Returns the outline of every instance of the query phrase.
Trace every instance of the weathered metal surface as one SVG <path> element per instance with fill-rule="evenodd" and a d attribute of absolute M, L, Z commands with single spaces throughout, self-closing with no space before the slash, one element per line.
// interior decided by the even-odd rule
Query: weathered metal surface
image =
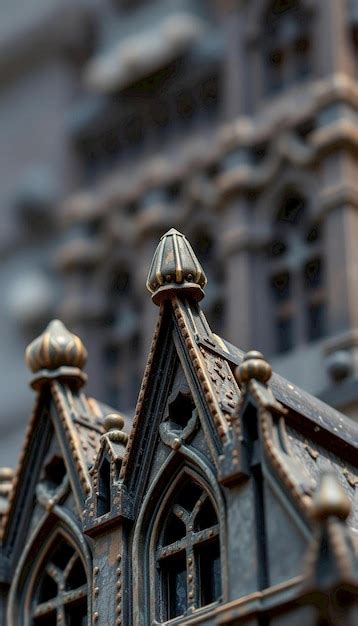
<path fill-rule="evenodd" d="M 86 396 L 83 390 L 82 360 L 72 350 L 77 343 L 66 330 L 64 341 L 71 347 L 67 353 L 63 344 L 55 355 L 45 350 L 46 363 L 36 358 L 42 373 L 37 379 L 38 397 L 8 503 L 3 501 L 9 490 L 2 490 L 2 539 L 0 557 L 1 626 L 85 626 L 151 626 L 165 623 L 214 626 L 269 623 L 273 626 L 326 623 L 350 623 L 357 600 L 357 560 L 355 549 L 357 526 L 357 478 L 354 431 L 341 415 L 273 374 L 263 356 L 253 351 L 245 355 L 213 334 L 190 289 L 179 295 L 175 280 L 166 283 L 166 290 L 133 421 Z M 67 544 L 59 557 L 54 549 L 58 541 Z M 44 338 L 33 347 L 42 354 Z"/>

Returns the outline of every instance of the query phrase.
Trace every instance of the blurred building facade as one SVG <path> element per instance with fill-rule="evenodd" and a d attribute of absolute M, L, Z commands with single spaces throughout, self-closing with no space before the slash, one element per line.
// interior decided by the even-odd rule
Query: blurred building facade
<path fill-rule="evenodd" d="M 209 275 L 205 309 L 214 330 L 243 349 L 257 348 L 269 356 L 276 371 L 353 417 L 358 417 L 358 296 L 356 286 L 358 271 L 357 151 L 358 143 L 358 3 L 347 0 L 250 0 L 121 0 L 36 3 L 38 10 L 22 16 L 16 36 L 7 41 L 14 60 L 4 68 L 0 104 L 1 124 L 16 135 L 4 143 L 15 147 L 1 166 L 7 230 L 3 235 L 1 280 L 11 286 L 3 326 L 6 347 L 2 359 L 7 363 L 10 350 L 15 366 L 7 368 L 6 389 L 18 388 L 18 368 L 24 343 L 54 314 L 81 336 L 89 351 L 90 393 L 127 412 L 134 406 L 156 314 L 144 291 L 147 268 L 159 236 L 173 226 L 187 235 Z M 26 417 L 27 397 L 2 390 L 9 404 L 1 415 L 1 464 L 11 463 Z M 15 273 L 23 278 L 16 289 Z"/>
<path fill-rule="evenodd" d="M 0 0 L 0 128 L 2 143 L 0 154 L 0 190 L 1 197 L 0 262 L 1 305 L 0 309 L 1 359 L 0 392 L 1 396 L 0 425 L 1 442 L 0 453 L 1 465 L 14 465 L 28 416 L 28 407 L 31 400 L 30 390 L 26 392 L 27 373 L 23 360 L 23 348 L 29 337 L 34 335 L 54 315 L 61 296 L 61 282 L 53 261 L 53 252 L 58 240 L 57 202 L 80 184 L 81 179 L 68 138 L 67 119 L 78 93 L 79 69 L 89 53 L 93 15 L 85 3 L 63 0 L 34 0 L 24 3 L 17 0 Z"/>

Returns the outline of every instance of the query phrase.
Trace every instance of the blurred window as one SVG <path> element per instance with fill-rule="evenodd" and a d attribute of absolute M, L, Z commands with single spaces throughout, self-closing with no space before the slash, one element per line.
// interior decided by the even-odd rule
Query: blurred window
<path fill-rule="evenodd" d="M 302 3 L 297 0 L 276 0 L 271 2 L 265 17 L 263 43 L 264 70 L 266 78 L 266 91 L 270 93 L 281 90 L 286 86 L 309 76 L 312 70 L 311 53 L 311 25 L 310 14 L 303 8 Z"/>
<path fill-rule="evenodd" d="M 320 232 L 318 225 L 307 223 L 306 201 L 295 189 L 287 189 L 284 194 L 274 224 L 275 236 L 269 248 L 270 266 L 269 283 L 270 299 L 272 310 L 272 320 L 275 331 L 275 350 L 280 353 L 288 351 L 300 343 L 319 339 L 325 332 L 325 301 L 324 270 L 322 256 Z"/>
<path fill-rule="evenodd" d="M 212 120 L 219 112 L 219 104 L 220 86 L 218 72 L 211 67 L 195 71 L 194 75 L 179 65 L 176 80 L 171 82 L 157 76 L 157 84 L 153 79 L 150 89 L 143 80 L 141 90 L 130 92 L 119 97 L 115 96 L 108 97 L 106 106 L 93 123 L 89 124 L 73 135 L 74 144 L 83 167 L 83 175 L 88 185 L 96 182 L 123 161 L 136 159 L 142 153 L 147 152 L 151 154 L 153 150 L 160 147 L 171 140 L 178 132 L 184 136 L 195 126 L 212 124 Z"/>

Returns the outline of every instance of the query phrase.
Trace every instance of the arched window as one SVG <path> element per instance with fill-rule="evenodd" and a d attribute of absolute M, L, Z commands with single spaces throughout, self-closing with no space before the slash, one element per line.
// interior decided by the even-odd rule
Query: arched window
<path fill-rule="evenodd" d="M 62 533 L 56 536 L 38 570 L 31 593 L 30 626 L 56 626 L 61 623 L 67 626 L 87 626 L 87 598 L 88 590 L 86 573 L 82 559 L 74 544 Z"/>
<path fill-rule="evenodd" d="M 111 511 L 111 475 L 110 464 L 109 460 L 105 457 L 102 461 L 99 471 L 99 478 L 97 502 L 97 516 L 101 516 Z"/>
<path fill-rule="evenodd" d="M 274 0 L 269 6 L 264 18 L 263 52 L 264 74 L 267 78 L 266 85 L 267 92 L 279 91 L 285 86 L 308 76 L 311 72 L 311 38 L 310 34 L 311 24 L 310 14 L 299 0 Z"/>
<path fill-rule="evenodd" d="M 319 226 L 309 223 L 307 216 L 307 208 L 305 199 L 294 189 L 286 189 L 279 207 L 274 226 L 275 236 L 269 248 L 270 264 L 269 287 L 273 313 L 273 322 L 275 329 L 275 340 L 274 351 L 279 352 L 289 351 L 299 344 L 320 338 L 325 333 L 325 302 L 324 275 Z"/>
<path fill-rule="evenodd" d="M 161 622 L 190 614 L 193 610 L 214 603 L 221 598 L 221 572 L 219 527 L 217 513 L 210 496 L 199 483 L 188 477 L 175 494 L 160 521 L 159 532 L 155 555 L 156 583 L 158 588 L 157 619 Z"/>

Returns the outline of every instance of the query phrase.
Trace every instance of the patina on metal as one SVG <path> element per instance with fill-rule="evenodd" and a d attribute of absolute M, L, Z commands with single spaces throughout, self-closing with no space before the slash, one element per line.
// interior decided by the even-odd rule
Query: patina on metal
<path fill-rule="evenodd" d="M 203 288 L 207 282 L 205 274 L 190 244 L 184 235 L 173 228 L 161 237 L 149 271 L 147 282 L 147 288 L 152 294 L 153 303 L 158 304 L 165 299 L 173 297 L 173 291 L 185 291 L 192 300 L 201 300 L 204 296 Z"/>
<path fill-rule="evenodd" d="M 34 375 L 37 398 L 15 476 L 5 469 L 0 473 L 1 535 L 0 586 L 1 626 L 145 626 L 162 624 L 219 626 L 264 625 L 352 626 L 357 616 L 358 585 L 357 534 L 357 430 L 347 418 L 276 375 L 263 355 L 255 350 L 244 354 L 212 331 L 198 302 L 204 295 L 205 275 L 186 238 L 173 229 L 162 237 L 150 268 L 147 285 L 160 309 L 134 416 L 127 416 L 84 393 L 86 350 L 80 340 L 56 320 L 27 349 L 27 362 Z"/>

